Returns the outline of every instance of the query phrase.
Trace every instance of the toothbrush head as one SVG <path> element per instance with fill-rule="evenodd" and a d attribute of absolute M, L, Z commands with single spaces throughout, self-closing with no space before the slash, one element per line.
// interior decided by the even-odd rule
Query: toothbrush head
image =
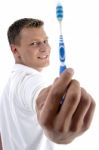
<path fill-rule="evenodd" d="M 56 7 L 56 16 L 59 22 L 61 22 L 63 18 L 63 8 L 61 4 L 59 2 Z"/>

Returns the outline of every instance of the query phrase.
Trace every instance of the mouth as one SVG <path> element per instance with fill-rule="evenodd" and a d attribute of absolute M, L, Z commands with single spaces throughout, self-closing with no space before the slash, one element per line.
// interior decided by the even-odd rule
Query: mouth
<path fill-rule="evenodd" d="M 38 58 L 42 60 L 50 58 L 49 57 L 49 55 L 45 55 L 38 57 Z"/>

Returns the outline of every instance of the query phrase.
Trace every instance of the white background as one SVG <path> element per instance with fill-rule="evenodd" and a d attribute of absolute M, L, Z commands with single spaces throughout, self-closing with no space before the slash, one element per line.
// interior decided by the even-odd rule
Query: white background
<path fill-rule="evenodd" d="M 83 150 L 81 149 L 90 150 L 99 150 L 99 123 L 98 119 L 99 109 L 99 66 L 98 68 L 99 60 L 99 55 L 98 57 L 99 49 L 99 4 L 98 0 L 61 0 L 64 10 L 64 17 L 62 22 L 62 26 L 65 46 L 66 50 L 66 63 L 68 67 L 74 68 L 75 72 L 74 78 L 80 81 L 81 85 L 91 93 L 95 100 L 97 105 L 93 121 L 91 126 L 89 130 L 82 136 L 78 138 L 70 144 L 65 146 L 59 146 L 55 149 L 60 150 Z M 8 28 L 11 23 L 19 18 L 28 17 L 38 18 L 44 20 L 45 24 L 45 28 L 48 35 L 52 50 L 51 57 L 51 62 L 50 66 L 45 70 L 45 74 L 50 82 L 58 75 L 59 66 L 58 51 L 59 25 L 56 17 L 56 5 L 59 0 L 4 0 L 0 0 L 0 93 L 1 93 L 6 82 L 8 78 L 12 67 L 14 63 L 14 60 L 9 47 L 6 34 Z"/>

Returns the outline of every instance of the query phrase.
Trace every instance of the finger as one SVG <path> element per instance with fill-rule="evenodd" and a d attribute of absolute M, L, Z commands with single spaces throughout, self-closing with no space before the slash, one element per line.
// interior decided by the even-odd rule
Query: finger
<path fill-rule="evenodd" d="M 36 102 L 36 110 L 40 112 L 42 108 L 44 105 L 45 101 L 50 89 L 51 89 L 51 85 L 49 86 L 46 88 L 45 88 L 42 90 L 41 91 L 38 96 Z"/>
<path fill-rule="evenodd" d="M 64 101 L 62 105 L 59 113 L 57 117 L 57 124 L 60 131 L 65 125 L 65 131 L 68 130 L 69 127 L 71 122 L 72 117 L 78 105 L 80 99 L 81 93 L 80 85 L 78 81 L 74 80 L 72 80 L 67 90 L 67 91 Z"/>
<path fill-rule="evenodd" d="M 52 120 L 57 113 L 60 103 L 60 101 L 65 92 L 67 87 L 71 80 L 73 75 L 73 71 L 70 67 L 68 70 L 67 68 L 65 72 L 64 70 L 64 74 L 63 72 L 60 77 L 54 82 L 52 86 L 46 99 L 46 101 L 42 110 L 41 115 L 43 116 L 43 120 L 41 121 L 45 121 L 47 120 L 48 122 Z"/>
<path fill-rule="evenodd" d="M 68 86 L 71 80 L 74 73 L 73 69 L 69 68 L 67 69 L 65 69 L 67 70 L 63 72 L 57 80 L 56 79 L 52 87 L 52 92 L 51 90 L 53 97 L 54 95 L 56 99 L 56 95 L 58 97 L 59 96 L 60 98 L 60 94 L 62 97 L 63 95 L 66 90 L 66 89 Z"/>
<path fill-rule="evenodd" d="M 95 102 L 91 96 L 90 97 L 91 103 L 89 108 L 84 118 L 84 122 L 83 126 L 84 130 L 87 130 L 89 127 L 92 121 L 93 115 L 94 115 L 95 107 L 96 106 Z"/>
<path fill-rule="evenodd" d="M 82 88 L 81 89 L 81 98 L 77 108 L 73 116 L 72 120 L 71 129 L 72 131 L 81 132 L 83 124 L 84 118 L 90 106 L 91 102 L 89 94 Z"/>

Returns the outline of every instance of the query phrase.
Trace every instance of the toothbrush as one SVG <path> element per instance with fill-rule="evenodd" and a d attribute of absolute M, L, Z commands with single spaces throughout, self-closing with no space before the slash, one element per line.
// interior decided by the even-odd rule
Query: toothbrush
<path fill-rule="evenodd" d="M 63 8 L 60 2 L 59 2 L 56 7 L 56 15 L 57 19 L 59 22 L 60 33 L 59 38 L 59 53 L 60 65 L 59 74 L 60 74 L 67 68 L 65 64 L 65 47 L 62 33 L 62 26 L 63 12 Z"/>

